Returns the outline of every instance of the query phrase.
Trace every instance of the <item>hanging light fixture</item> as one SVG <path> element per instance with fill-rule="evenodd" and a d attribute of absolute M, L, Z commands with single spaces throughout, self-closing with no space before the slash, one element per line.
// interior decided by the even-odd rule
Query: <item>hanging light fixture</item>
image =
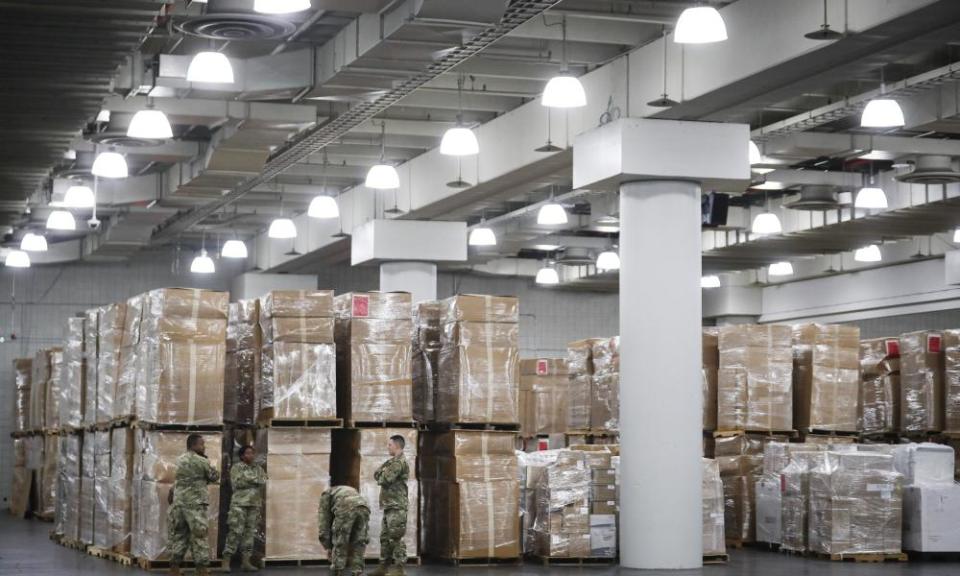
<path fill-rule="evenodd" d="M 728 39 L 725 23 L 719 11 L 713 7 L 704 5 L 691 7 L 684 10 L 679 17 L 674 33 L 674 42 L 681 44 L 700 44 L 724 41 Z"/>
<path fill-rule="evenodd" d="M 751 233 L 758 236 L 764 236 L 778 234 L 782 233 L 782 226 L 778 217 L 767 210 L 757 215 L 752 222 Z"/>
<path fill-rule="evenodd" d="M 902 127 L 906 124 L 901 107 L 896 100 L 888 98 L 884 98 L 885 93 L 884 70 L 882 67 L 879 75 L 881 75 L 880 98 L 870 100 L 864 109 L 861 116 L 861 127 L 870 128 L 887 128 Z"/>
<path fill-rule="evenodd" d="M 538 212 L 537 221 L 537 225 L 562 225 L 568 222 L 567 214 L 563 206 L 555 202 L 554 195 L 551 190 L 551 195 L 547 203 L 541 206 Z"/>
<path fill-rule="evenodd" d="M 208 255 L 205 249 L 202 249 L 200 253 L 194 258 L 191 264 L 190 271 L 197 274 L 211 274 L 215 273 L 215 265 L 212 259 Z"/>
<path fill-rule="evenodd" d="M 491 228 L 484 226 L 482 221 L 480 226 L 471 230 L 468 240 L 468 244 L 471 246 L 495 246 L 497 243 L 497 239 L 495 233 Z"/>
<path fill-rule="evenodd" d="M 823 41 L 826 40 L 835 40 L 843 37 L 842 33 L 831 29 L 828 19 L 828 4 L 827 0 L 823 0 L 823 22 L 819 29 L 804 35 L 804 37 L 813 40 Z"/>
<path fill-rule="evenodd" d="M 95 197 L 92 189 L 85 185 L 73 185 L 68 188 L 64 196 L 63 206 L 67 208 L 78 209 L 83 209 L 92 208 L 95 204 Z"/>
<path fill-rule="evenodd" d="M 266 14 L 287 14 L 299 12 L 310 9 L 311 5 L 310 0 L 254 0 L 254 11 Z"/>
<path fill-rule="evenodd" d="M 239 259 L 244 259 L 248 257 L 248 251 L 244 242 L 238 239 L 231 239 L 225 242 L 221 250 L 221 255 L 224 258 Z"/>
<path fill-rule="evenodd" d="M 109 151 L 99 153 L 95 160 L 91 170 L 93 175 L 105 178 L 119 179 L 128 177 L 128 167 L 125 157 L 112 149 Z"/>
<path fill-rule="evenodd" d="M 721 287 L 721 283 L 719 277 L 715 275 L 708 275 L 706 276 L 702 276 L 700 284 L 701 288 L 708 289 Z"/>
<path fill-rule="evenodd" d="M 613 247 L 611 247 L 600 253 L 596 261 L 596 268 L 600 271 L 606 271 L 619 270 L 621 265 L 620 257 Z"/>
<path fill-rule="evenodd" d="M 562 52 L 561 68 L 559 74 L 550 79 L 542 93 L 541 104 L 546 107 L 557 108 L 574 108 L 586 106 L 586 97 L 584 89 L 579 79 L 570 74 L 566 54 L 566 15 L 561 18 L 562 40 L 561 46 Z"/>
<path fill-rule="evenodd" d="M 12 250 L 7 253 L 5 260 L 5 266 L 13 268 L 29 268 L 31 265 L 30 259 L 28 254 L 21 250 Z"/>
<path fill-rule="evenodd" d="M 339 209 L 336 201 L 333 197 L 324 195 L 318 195 L 313 198 L 308 208 L 308 216 L 312 218 L 323 219 L 331 219 L 339 217 Z"/>
<path fill-rule="evenodd" d="M 786 261 L 772 263 L 768 269 L 768 274 L 771 276 L 776 276 L 780 277 L 793 275 L 794 271 L 791 263 Z"/>
<path fill-rule="evenodd" d="M 647 102 L 647 105 L 652 107 L 665 108 L 678 105 L 678 102 L 669 98 L 667 86 L 668 56 L 667 28 L 665 24 L 662 28 L 663 60 L 663 90 L 660 98 Z"/>
<path fill-rule="evenodd" d="M 46 228 L 51 230 L 70 231 L 76 230 L 76 222 L 72 213 L 66 210 L 56 209 L 50 213 L 46 222 Z"/>
<path fill-rule="evenodd" d="M 457 156 L 467 156 L 479 154 L 479 144 L 475 134 L 472 130 L 463 125 L 462 116 L 463 112 L 462 103 L 462 93 L 464 81 L 464 77 L 462 73 L 457 78 L 458 92 L 458 112 L 456 122 L 456 126 L 449 129 L 444 133 L 440 147 L 440 153 L 444 155 Z"/>
<path fill-rule="evenodd" d="M 953 236 L 953 240 L 952 238 L 953 243 L 960 243 L 960 227 L 957 227 L 954 231 Z"/>
<path fill-rule="evenodd" d="M 399 176 L 394 166 L 385 163 L 385 122 L 383 120 L 381 130 L 381 149 L 379 163 L 371 167 L 366 175 L 365 184 L 366 187 L 376 189 L 395 189 L 400 187 Z"/>
<path fill-rule="evenodd" d="M 20 249 L 26 252 L 44 252 L 48 250 L 48 246 L 46 238 L 44 236 L 28 232 L 23 237 L 20 244 Z"/>
<path fill-rule="evenodd" d="M 875 243 L 870 245 L 856 250 L 854 256 L 854 260 L 858 262 L 870 263 L 882 261 L 882 254 L 879 248 Z"/>
<path fill-rule="evenodd" d="M 230 84 L 234 83 L 234 73 L 232 65 L 226 55 L 215 51 L 200 52 L 194 56 L 188 68 L 186 78 L 188 82 L 205 83 Z"/>
<path fill-rule="evenodd" d="M 171 126 L 166 114 L 159 110 L 154 109 L 152 100 L 148 99 L 147 108 L 136 112 L 129 125 L 127 132 L 127 136 L 131 138 L 150 140 L 163 140 L 172 138 L 173 134 Z"/>
<path fill-rule="evenodd" d="M 100 110 L 94 122 L 101 123 L 109 123 L 111 118 L 111 111 L 106 109 L 102 109 L 104 110 Z"/>
<path fill-rule="evenodd" d="M 290 218 L 281 217 L 273 220 L 270 225 L 268 232 L 268 237 L 275 239 L 291 239 L 297 237 L 297 230 L 295 224 Z"/>
<path fill-rule="evenodd" d="M 559 284 L 559 277 L 557 271 L 546 262 L 538 271 L 535 279 L 535 283 L 541 285 L 555 285 Z"/>
<path fill-rule="evenodd" d="M 868 209 L 884 209 L 888 207 L 886 197 L 884 192 L 881 188 L 868 186 L 860 189 L 856 196 L 854 204 L 855 208 Z"/>

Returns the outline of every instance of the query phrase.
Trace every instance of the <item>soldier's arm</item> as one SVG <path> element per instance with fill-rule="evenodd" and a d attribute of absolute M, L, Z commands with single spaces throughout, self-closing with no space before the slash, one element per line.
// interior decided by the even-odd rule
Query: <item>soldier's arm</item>
<path fill-rule="evenodd" d="M 267 479 L 266 471 L 265 473 L 264 469 L 258 466 L 256 469 L 257 473 L 255 479 L 255 484 L 258 486 L 265 486 Z"/>
<path fill-rule="evenodd" d="M 376 479 L 380 486 L 391 484 L 398 481 L 403 474 L 403 467 L 399 462 L 389 461 L 378 470 L 379 475 Z"/>
<path fill-rule="evenodd" d="M 213 465 L 208 463 L 208 467 L 207 476 L 208 483 L 215 483 L 219 482 L 220 478 L 220 473 Z"/>
<path fill-rule="evenodd" d="M 331 542 L 331 527 L 332 519 L 330 516 L 330 497 L 329 493 L 325 492 L 321 495 L 318 516 L 319 539 L 325 548 L 329 550 Z"/>

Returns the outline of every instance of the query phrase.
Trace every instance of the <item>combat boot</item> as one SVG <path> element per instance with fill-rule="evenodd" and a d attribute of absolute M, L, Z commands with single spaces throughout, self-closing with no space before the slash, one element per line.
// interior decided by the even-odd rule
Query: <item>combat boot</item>
<path fill-rule="evenodd" d="M 254 572 L 258 570 L 258 567 L 251 563 L 251 554 L 243 554 L 241 558 L 241 570 L 245 572 Z"/>
<path fill-rule="evenodd" d="M 227 572 L 231 572 L 231 555 L 225 553 L 222 559 L 221 567 L 222 571 Z"/>
<path fill-rule="evenodd" d="M 171 562 L 169 567 L 171 572 L 169 572 L 170 576 L 181 576 L 180 566 L 178 562 Z"/>
<path fill-rule="evenodd" d="M 404 566 L 400 564 L 393 564 L 387 569 L 386 576 L 405 576 Z"/>
<path fill-rule="evenodd" d="M 381 562 L 372 572 L 369 572 L 369 576 L 386 576 L 388 572 L 388 568 L 385 563 Z"/>
<path fill-rule="evenodd" d="M 206 566 L 201 566 L 203 567 L 198 566 L 195 571 L 195 576 L 209 576 L 209 568 Z"/>

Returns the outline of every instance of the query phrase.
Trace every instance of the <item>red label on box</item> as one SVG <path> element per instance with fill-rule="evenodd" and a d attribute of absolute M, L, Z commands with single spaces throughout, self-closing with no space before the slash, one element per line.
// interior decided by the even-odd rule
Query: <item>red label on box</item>
<path fill-rule="evenodd" d="M 539 376 L 543 376 L 549 374 L 549 368 L 548 361 L 542 359 L 537 361 L 536 370 L 536 374 Z"/>
<path fill-rule="evenodd" d="M 896 339 L 889 339 L 885 341 L 886 349 L 886 355 L 892 357 L 900 357 L 899 345 L 899 341 Z"/>
<path fill-rule="evenodd" d="M 549 441 L 546 439 L 539 439 L 538 444 L 538 451 L 544 451 L 549 450 Z"/>
<path fill-rule="evenodd" d="M 932 335 L 928 335 L 927 342 L 928 353 L 940 353 L 942 349 L 941 346 L 941 335 L 934 335 L 930 334 Z"/>
<path fill-rule="evenodd" d="M 352 301 L 352 317 L 369 317 L 369 295 L 354 295 Z"/>

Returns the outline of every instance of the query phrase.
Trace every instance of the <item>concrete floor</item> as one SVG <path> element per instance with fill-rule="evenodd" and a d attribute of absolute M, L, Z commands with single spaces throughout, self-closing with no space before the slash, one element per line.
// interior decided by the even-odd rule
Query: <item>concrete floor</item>
<path fill-rule="evenodd" d="M 13 519 L 3 511 L 0 515 L 0 575 L 28 574 L 34 576 L 94 574 L 108 576 L 142 572 L 60 547 L 47 539 L 51 524 Z M 774 552 L 748 549 L 733 551 L 728 565 L 708 566 L 701 570 L 662 573 L 679 576 L 693 575 L 718 576 L 896 576 L 902 574 L 912 576 L 955 576 L 960 574 L 960 562 L 925 562 L 870 564 L 838 563 L 820 560 L 784 556 Z M 408 570 L 410 576 L 447 574 L 461 572 L 470 576 L 521 574 L 526 575 L 585 573 L 600 576 L 608 576 L 620 574 L 661 574 L 653 571 L 643 572 L 612 567 L 590 568 L 528 566 L 492 568 L 462 568 L 458 570 L 447 566 L 428 565 Z M 273 568 L 259 572 L 264 575 L 272 574 L 293 576 L 297 574 L 324 575 L 328 572 L 324 568 Z"/>

